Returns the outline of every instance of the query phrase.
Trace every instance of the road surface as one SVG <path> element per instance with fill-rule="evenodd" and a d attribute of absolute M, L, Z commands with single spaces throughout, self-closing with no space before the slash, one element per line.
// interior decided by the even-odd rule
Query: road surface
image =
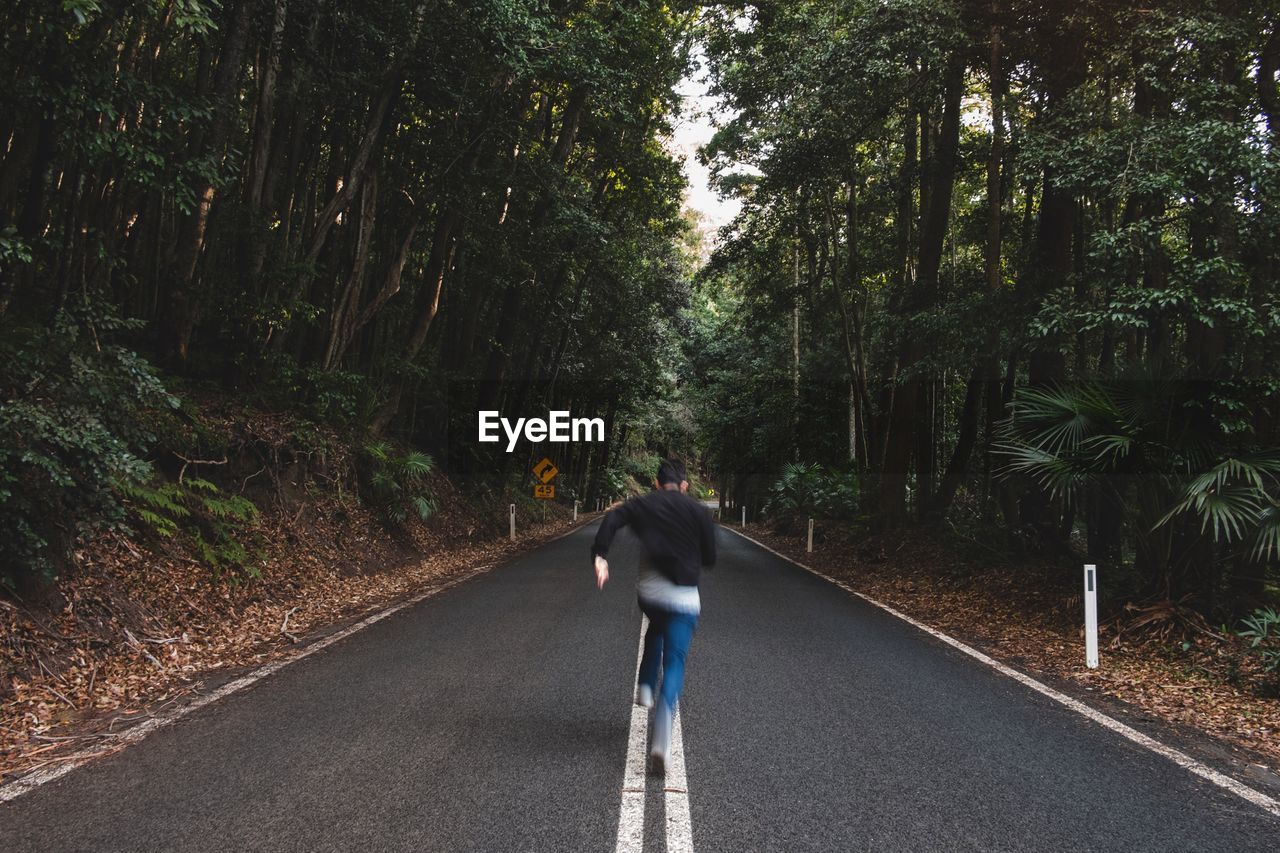
<path fill-rule="evenodd" d="M 681 715 L 685 782 L 644 778 L 640 790 L 624 791 L 640 618 L 634 602 L 635 541 L 625 535 L 611 552 L 611 583 L 597 593 L 588 557 L 592 525 L 434 598 L 403 610 L 157 732 L 119 754 L 93 762 L 0 806 L 0 850 L 510 851 L 997 850 L 1275 850 L 1280 820 L 722 529 L 720 565 L 704 581 L 702 621 L 691 651 Z"/>

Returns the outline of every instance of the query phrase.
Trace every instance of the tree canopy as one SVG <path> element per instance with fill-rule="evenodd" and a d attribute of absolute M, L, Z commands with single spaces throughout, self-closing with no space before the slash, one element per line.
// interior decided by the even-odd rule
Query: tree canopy
<path fill-rule="evenodd" d="M 1130 594 L 1192 595 L 1206 608 L 1259 599 L 1280 558 L 1280 482 L 1277 478 L 1277 247 L 1278 11 L 1274 4 L 1076 2 L 1020 3 L 1003 0 L 852 0 L 830 3 L 721 3 L 705 16 L 709 73 L 730 115 L 704 153 L 724 190 L 745 203 L 701 278 L 706 320 L 704 432 L 737 501 L 759 506 L 783 466 L 799 458 L 850 472 L 863 484 L 857 512 L 875 528 L 958 517 L 995 526 L 1042 547 L 1128 568 Z"/>
<path fill-rule="evenodd" d="M 356 5 L 328 0 L 83 0 L 54 4 L 19 0 L 0 11 L 4 105 L 0 113 L 0 314 L 7 362 L 0 370 L 5 399 L 0 513 L 24 534 L 0 546 L 6 558 L 38 562 L 76 536 L 75 526 L 38 510 L 59 501 L 86 520 L 110 515 L 112 485 L 138 479 L 148 436 L 113 426 L 164 402 L 152 364 L 172 383 L 206 383 L 267 404 L 297 407 L 314 418 L 397 437 L 428 449 L 457 473 L 497 479 L 524 460 L 501 455 L 476 463 L 474 444 L 453 440 L 479 408 L 566 408 L 607 418 L 609 440 L 560 461 L 573 492 L 599 494 L 625 426 L 670 386 L 667 335 L 689 292 L 688 228 L 680 210 L 684 178 L 664 144 L 679 104 L 673 89 L 685 73 L 695 6 L 679 3 L 380 0 Z M 45 381 L 70 367 L 90 380 Z"/>

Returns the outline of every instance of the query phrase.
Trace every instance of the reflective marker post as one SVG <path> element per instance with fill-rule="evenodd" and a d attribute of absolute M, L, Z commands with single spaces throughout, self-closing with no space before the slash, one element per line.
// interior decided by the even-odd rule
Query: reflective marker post
<path fill-rule="evenodd" d="M 513 543 L 516 539 L 516 522 L 515 503 L 510 504 L 509 511 L 510 539 Z"/>
<path fill-rule="evenodd" d="M 1084 567 L 1085 636 L 1086 642 L 1086 663 L 1090 669 L 1099 667 L 1098 642 L 1097 607 L 1097 576 L 1096 565 L 1087 563 Z"/>
<path fill-rule="evenodd" d="M 812 553 L 813 549 L 814 522 L 814 518 L 809 518 L 808 522 L 807 543 L 807 553 Z"/>
<path fill-rule="evenodd" d="M 576 522 L 578 515 L 578 505 L 579 501 L 575 500 L 573 506 L 573 521 Z"/>
<path fill-rule="evenodd" d="M 746 528 L 745 527 L 746 523 L 746 515 L 747 511 L 745 505 L 742 508 L 742 527 Z"/>

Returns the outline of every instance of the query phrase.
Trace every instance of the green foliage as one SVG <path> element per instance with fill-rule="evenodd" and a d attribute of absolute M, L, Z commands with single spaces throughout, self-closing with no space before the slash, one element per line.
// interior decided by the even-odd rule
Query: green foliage
<path fill-rule="evenodd" d="M 688 379 L 707 458 L 734 499 L 754 505 L 786 464 L 798 459 L 856 468 L 877 491 L 864 505 L 886 527 L 903 523 L 910 512 L 930 524 L 957 502 L 985 527 L 998 524 L 1059 555 L 1085 548 L 1132 592 L 1191 600 L 1204 612 L 1238 606 L 1249 598 L 1232 576 L 1273 581 L 1280 552 L 1280 513 L 1270 459 L 1280 444 L 1280 338 L 1276 307 L 1280 206 L 1280 98 L 1274 75 L 1275 11 L 1210 4 L 1080 3 L 1069 15 L 1043 4 L 1006 4 L 976 19 L 966 4 L 933 0 L 764 2 L 710 7 L 701 19 L 711 84 L 727 113 L 702 155 L 720 189 L 742 203 L 702 273 L 689 321 Z M 945 118 L 956 94 L 962 106 L 954 138 Z M 797 500 L 782 489 L 774 509 L 794 514 Z"/>
<path fill-rule="evenodd" d="M 276 354 L 264 360 L 259 368 L 268 379 L 260 393 L 266 402 L 293 406 L 314 422 L 341 427 L 350 427 L 365 422 L 376 401 L 368 376 L 354 371 L 324 370 L 319 367 L 300 365 L 296 359 L 286 354 Z"/>
<path fill-rule="evenodd" d="M 1053 388 L 1021 388 L 1015 395 L 1009 418 L 1003 423 L 995 451 L 1004 458 L 1003 476 L 1027 478 L 1056 498 L 1077 502 L 1089 488 L 1123 485 L 1113 478 L 1123 475 L 1141 477 L 1146 490 L 1160 492 L 1154 503 L 1163 502 L 1179 474 L 1207 458 L 1213 434 L 1211 426 L 1189 415 L 1187 388 L 1153 379 L 1083 381 Z"/>
<path fill-rule="evenodd" d="M 440 452 L 456 434 L 451 418 L 477 409 L 475 397 L 445 404 L 453 386 L 496 375 L 500 400 L 522 399 L 521 382 L 544 383 L 547 399 L 527 402 L 590 416 L 611 412 L 610 430 L 670 438 L 676 430 L 673 319 L 689 295 L 682 169 L 664 142 L 677 113 L 697 7 L 689 3 L 516 3 L 500 0 L 425 5 L 395 0 L 342 3 L 60 1 L 6 6 L 0 66 L 8 85 L 5 176 L 0 194 L 0 314 L 47 318 L 73 293 L 95 288 L 149 322 L 139 340 L 184 381 L 217 386 L 271 410 L 295 412 L 352 436 L 371 431 Z M 558 484 L 594 495 L 613 453 L 576 462 Z M 429 496 L 388 496 L 404 478 L 389 474 L 365 491 L 418 515 L 432 512 Z M 509 459 L 501 451 L 473 466 L 491 486 L 510 481 Z"/>
<path fill-rule="evenodd" d="M 256 578 L 261 574 L 254 562 L 254 554 L 242 543 L 247 536 L 242 527 L 256 521 L 258 508 L 244 496 L 226 494 L 215 484 L 202 478 L 186 477 L 179 481 L 169 481 L 156 477 L 144 483 L 120 482 L 117 486 L 130 512 L 156 535 L 167 538 L 183 534 L 189 535 L 199 560 L 211 569 L 216 577 L 227 577 L 234 581 L 241 575 Z"/>
<path fill-rule="evenodd" d="M 13 265 L 30 263 L 32 259 L 32 253 L 26 242 L 21 239 L 16 229 L 11 226 L 0 227 L 0 270 L 8 270 L 8 274 L 12 274 Z"/>
<path fill-rule="evenodd" d="M 51 578 L 78 536 L 96 528 L 120 522 L 124 517 L 114 486 L 143 484 L 151 475 L 151 466 L 139 457 L 152 440 L 139 416 L 148 407 L 175 407 L 178 401 L 166 392 L 151 366 L 132 351 L 112 341 L 135 326 L 107 306 L 96 304 L 72 306 L 58 314 L 51 326 L 0 323 L 0 568 L 0 577 L 11 584 L 33 572 Z"/>
<path fill-rule="evenodd" d="M 1243 620 L 1243 628 L 1237 632 L 1239 636 L 1250 641 L 1249 648 L 1258 658 L 1264 672 L 1273 677 L 1280 685 L 1280 612 L 1272 608 L 1259 609 Z"/>
<path fill-rule="evenodd" d="M 365 472 L 369 502 L 389 521 L 398 525 L 404 523 L 411 513 L 425 521 L 439 511 L 439 501 L 429 488 L 429 477 L 436 464 L 430 455 L 416 451 L 397 453 L 389 442 L 379 441 L 364 445 L 363 455 L 367 465 Z"/>
<path fill-rule="evenodd" d="M 1277 503 L 1280 492 L 1280 453 L 1242 446 L 1205 412 L 1196 384 L 1143 378 L 1079 381 L 1052 388 L 1019 388 L 993 451 L 1004 461 L 998 473 L 1014 486 L 1043 489 L 1066 509 L 1082 509 L 1094 555 L 1137 566 L 1139 583 L 1151 591 L 1157 578 L 1175 586 L 1196 577 L 1213 577 L 1216 564 L 1228 562 L 1233 546 L 1244 545 L 1240 557 L 1261 564 L 1261 571 L 1280 554 Z M 1127 554 L 1099 532 L 1127 530 L 1133 547 Z"/>
<path fill-rule="evenodd" d="M 625 497 L 629 494 L 628 487 L 632 475 L 615 467 L 606 471 L 603 480 L 603 496 L 610 499 L 614 498 Z"/>
<path fill-rule="evenodd" d="M 661 459 L 657 454 L 649 453 L 637 454 L 633 453 L 622 456 L 620 463 L 626 477 L 630 477 L 634 482 L 634 486 L 646 491 L 652 488 Z M 626 489 L 625 477 L 611 480 L 621 489 Z"/>
<path fill-rule="evenodd" d="M 1260 452 L 1246 456 L 1227 458 L 1191 480 L 1184 489 L 1183 498 L 1156 525 L 1164 526 L 1183 513 L 1193 513 L 1201 519 L 1201 534 L 1209 532 L 1215 542 L 1245 542 L 1249 545 L 1248 556 L 1256 562 L 1268 562 L 1280 559 L 1280 452 Z"/>
<path fill-rule="evenodd" d="M 179 530 L 179 520 L 190 518 L 192 512 L 184 505 L 189 494 L 179 483 L 154 478 L 150 481 L 138 483 L 123 481 L 117 484 L 117 490 L 126 498 L 130 510 L 154 533 L 163 537 L 171 537 Z"/>
<path fill-rule="evenodd" d="M 783 527 L 790 528 L 812 517 L 820 519 L 851 519 L 856 512 L 859 494 L 859 482 L 855 473 L 831 470 L 817 463 L 787 463 L 779 477 L 769 489 L 768 497 L 763 509 L 767 517 Z"/>

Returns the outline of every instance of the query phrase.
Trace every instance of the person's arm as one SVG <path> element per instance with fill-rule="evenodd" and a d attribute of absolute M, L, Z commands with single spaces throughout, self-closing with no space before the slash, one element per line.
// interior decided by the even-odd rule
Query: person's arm
<path fill-rule="evenodd" d="M 628 501 L 620 504 L 606 513 L 594 539 L 591 552 L 593 556 L 607 557 L 608 550 L 617 531 L 628 525 L 632 520 L 632 504 Z"/>
<path fill-rule="evenodd" d="M 702 565 L 711 567 L 716 561 L 716 525 L 709 510 L 701 506 L 701 547 Z"/>
<path fill-rule="evenodd" d="M 591 551 L 596 575 L 598 588 L 602 588 L 608 577 L 607 552 L 614 536 L 618 530 L 630 523 L 631 519 L 630 502 L 624 502 L 606 513 L 594 540 Z"/>

